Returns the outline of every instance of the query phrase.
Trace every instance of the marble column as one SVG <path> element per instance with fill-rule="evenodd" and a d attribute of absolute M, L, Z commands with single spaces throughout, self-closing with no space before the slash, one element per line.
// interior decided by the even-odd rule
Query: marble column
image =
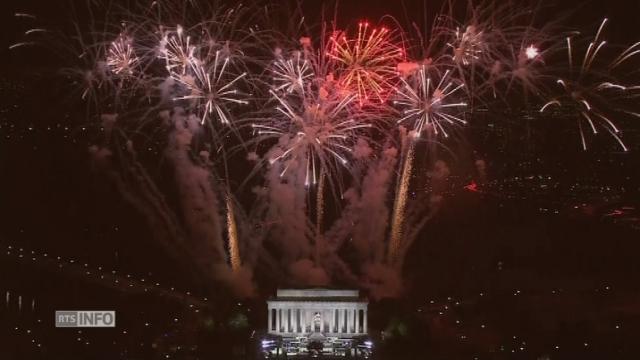
<path fill-rule="evenodd" d="M 352 312 L 353 322 L 353 332 L 355 335 L 358 331 L 357 330 L 357 323 L 358 319 L 357 314 L 357 309 L 352 309 L 351 312 Z"/>
<path fill-rule="evenodd" d="M 302 333 L 304 334 L 308 333 L 308 331 L 306 327 L 307 325 L 307 311 L 306 309 L 302 309 L 301 312 L 300 317 L 301 315 L 301 321 Z"/>
<path fill-rule="evenodd" d="M 335 315 L 335 309 L 330 309 L 329 312 L 329 333 L 334 333 Z"/>
<path fill-rule="evenodd" d="M 349 319 L 348 312 L 347 308 L 342 310 L 343 314 L 343 319 L 344 333 L 349 333 Z"/>
<path fill-rule="evenodd" d="M 303 316 L 305 327 L 305 332 L 310 333 L 311 333 L 311 328 L 306 329 L 309 324 L 309 311 L 310 310 L 306 309 L 304 311 L 304 316 Z"/>
<path fill-rule="evenodd" d="M 367 327 L 367 309 L 364 309 L 363 324 L 363 333 L 367 333 L 368 332 Z"/>
<path fill-rule="evenodd" d="M 267 326 L 268 332 L 272 331 L 273 327 L 272 326 L 272 309 L 270 306 L 268 309 L 268 328 Z"/>
<path fill-rule="evenodd" d="M 280 333 L 281 329 L 281 316 L 282 310 L 279 308 L 277 308 L 276 311 L 276 332 Z"/>
<path fill-rule="evenodd" d="M 287 331 L 287 310 L 288 309 L 284 308 L 282 310 L 282 320 L 281 318 L 282 333 L 286 333 Z"/>
<path fill-rule="evenodd" d="M 297 309 L 293 309 L 293 332 L 297 334 L 298 332 L 299 334 L 299 320 L 298 311 L 300 311 L 296 308 Z"/>
<path fill-rule="evenodd" d="M 329 312 L 329 317 L 330 315 L 329 321 L 329 325 L 330 327 L 329 332 L 333 334 L 334 332 L 335 334 L 335 309 L 330 309 Z"/>
<path fill-rule="evenodd" d="M 357 333 L 357 311 L 356 309 L 352 309 L 351 311 L 353 320 L 353 333 Z"/>
<path fill-rule="evenodd" d="M 355 310 L 355 333 L 360 333 L 360 311 L 357 307 Z"/>
<path fill-rule="evenodd" d="M 292 310 L 289 308 L 287 309 L 286 310 L 286 326 L 285 331 L 286 333 L 290 333 L 291 331 L 291 314 Z"/>

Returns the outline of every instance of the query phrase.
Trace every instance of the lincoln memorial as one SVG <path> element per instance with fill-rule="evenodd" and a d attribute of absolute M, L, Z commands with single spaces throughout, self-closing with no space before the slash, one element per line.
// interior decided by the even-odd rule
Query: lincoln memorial
<path fill-rule="evenodd" d="M 356 339 L 363 339 L 367 337 L 367 316 L 368 300 L 359 297 L 359 290 L 340 290 L 316 288 L 312 289 L 278 289 L 275 297 L 270 298 L 267 302 L 268 308 L 267 333 L 271 336 L 281 338 L 285 351 L 296 348 L 295 353 L 305 352 L 304 348 L 310 343 L 322 344 L 326 352 L 328 347 L 332 351 L 339 347 L 352 347 L 357 344 Z"/>

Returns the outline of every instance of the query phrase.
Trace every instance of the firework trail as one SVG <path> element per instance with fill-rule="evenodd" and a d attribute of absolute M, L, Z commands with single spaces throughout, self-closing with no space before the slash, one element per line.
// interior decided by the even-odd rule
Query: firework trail
<path fill-rule="evenodd" d="M 541 114 L 557 107 L 576 114 L 578 127 L 583 150 L 587 150 L 587 141 L 585 132 L 589 132 L 596 136 L 601 128 L 611 135 L 625 153 L 628 149 L 621 137 L 621 132 L 614 120 L 630 116 L 640 118 L 640 114 L 632 110 L 632 106 L 640 92 L 640 85 L 628 82 L 632 77 L 628 73 L 624 80 L 618 79 L 613 72 L 640 53 L 640 41 L 626 48 L 611 61 L 598 62 L 598 55 L 604 53 L 607 49 L 607 41 L 602 39 L 602 33 L 608 21 L 604 18 L 595 35 L 589 42 L 583 55 L 575 49 L 575 41 L 573 36 L 566 37 L 566 47 L 569 70 L 562 73 L 556 80 L 557 87 L 560 91 L 560 95 L 550 100 L 540 108 Z"/>
<path fill-rule="evenodd" d="M 409 142 L 407 151 L 404 160 L 402 170 L 397 187 L 396 194 L 394 201 L 391 223 L 391 225 L 388 254 L 388 263 L 393 266 L 398 262 L 406 224 L 405 217 L 407 202 L 407 197 L 413 170 L 413 163 L 415 147 L 415 142 L 411 139 L 406 139 Z"/>
<path fill-rule="evenodd" d="M 241 260 L 239 248 L 239 243 L 237 227 L 234 210 L 233 200 L 229 194 L 226 197 L 227 225 L 227 229 L 229 248 L 229 254 L 232 271 L 236 272 L 240 269 L 241 265 Z"/>
<path fill-rule="evenodd" d="M 401 78 L 401 84 L 397 90 L 397 100 L 393 103 L 402 109 L 401 118 L 396 122 L 400 125 L 409 124 L 412 130 L 407 139 L 408 143 L 397 188 L 393 207 L 388 254 L 390 264 L 400 263 L 400 254 L 405 235 L 407 198 L 412 174 L 416 143 L 417 139 L 425 129 L 436 136 L 441 134 L 445 137 L 449 136 L 445 127 L 467 124 L 463 117 L 463 112 L 468 103 L 459 100 L 465 97 L 464 92 L 460 90 L 465 86 L 460 80 L 452 79 L 450 70 L 446 70 L 442 74 L 435 66 L 422 64 L 411 67 L 415 70 L 407 79 Z"/>
<path fill-rule="evenodd" d="M 316 241 L 315 257 L 317 265 L 320 261 L 320 257 L 322 250 L 323 235 L 323 231 L 322 226 L 324 218 L 324 195 L 325 177 L 324 172 L 320 172 L 320 178 L 319 183 L 316 195 L 316 235 L 315 243 Z"/>

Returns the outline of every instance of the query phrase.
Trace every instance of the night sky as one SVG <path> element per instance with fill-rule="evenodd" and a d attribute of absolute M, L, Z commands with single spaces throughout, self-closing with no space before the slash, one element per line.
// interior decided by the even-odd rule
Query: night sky
<path fill-rule="evenodd" d="M 380 343 L 378 358 L 415 359 L 564 359 L 591 358 L 634 359 L 640 355 L 636 338 L 640 331 L 640 264 L 640 124 L 632 121 L 621 122 L 629 152 L 622 152 L 610 138 L 597 138 L 583 152 L 575 123 L 539 116 L 537 109 L 519 102 L 517 108 L 480 115 L 432 157 L 417 160 L 410 198 L 419 201 L 432 184 L 420 178 L 432 172 L 434 158 L 446 161 L 449 181 L 437 189 L 444 197 L 436 213 L 418 235 L 402 266 L 403 292 L 392 298 L 370 299 L 372 337 Z M 0 359 L 181 359 L 252 358 L 257 334 L 265 331 L 266 300 L 278 287 L 303 285 L 288 281 L 285 272 L 270 269 L 268 261 L 256 261 L 253 279 L 257 286 L 252 297 L 238 296 L 223 283 L 202 283 L 176 251 L 168 251 L 157 240 L 149 222 L 123 196 L 87 149 L 102 137 L 102 130 L 60 70 L 65 60 L 45 47 L 8 50 L 28 27 L 14 13 L 33 13 L 48 27 L 70 29 L 75 20 L 85 29 L 87 1 L 27 1 L 3 3 L 0 42 L 0 265 Z M 610 19 L 607 38 L 626 45 L 640 39 L 637 23 L 640 1 L 579 1 L 541 1 L 540 22 L 566 17 L 563 26 L 594 32 L 604 16 Z M 414 21 L 419 29 L 440 9 L 442 1 L 344 1 L 338 5 L 337 20 L 339 27 L 363 19 L 374 21 L 390 14 L 404 28 Z M 55 309 L 116 309 L 121 320 L 116 329 L 83 331 L 54 328 L 53 315 Z M 140 160 L 163 193 L 169 207 L 179 208 L 181 193 L 173 188 L 173 173 L 163 155 L 164 141 L 149 140 L 137 149 Z M 317 23 L 322 9 L 332 14 L 333 2 L 303 1 L 299 2 L 310 23 Z M 251 166 L 242 155 L 232 160 L 230 184 L 238 188 Z M 255 177 L 236 196 L 249 215 L 255 195 L 250 188 L 261 183 Z M 339 217 L 341 207 L 331 202 L 326 211 L 327 222 Z M 359 261 L 357 253 L 347 249 L 340 253 L 351 266 Z M 290 25 L 286 15 L 277 13 L 275 26 L 284 31 Z M 348 287 L 353 285 L 340 276 L 326 286 Z M 279 248 L 267 246 L 276 262 L 279 258 Z M 282 2 L 283 8 L 295 9 L 297 2 Z M 478 159 L 487 165 L 479 175 Z M 187 221 L 188 215 L 178 214 L 179 221 Z M 18 309 L 17 295 L 25 299 Z"/>

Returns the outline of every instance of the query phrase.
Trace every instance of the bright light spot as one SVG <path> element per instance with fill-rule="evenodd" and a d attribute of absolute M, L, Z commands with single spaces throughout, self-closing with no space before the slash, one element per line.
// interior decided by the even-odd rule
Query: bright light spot
<path fill-rule="evenodd" d="M 526 48 L 525 53 L 528 59 L 532 59 L 536 58 L 539 54 L 539 49 L 533 45 L 530 45 L 530 46 Z"/>

